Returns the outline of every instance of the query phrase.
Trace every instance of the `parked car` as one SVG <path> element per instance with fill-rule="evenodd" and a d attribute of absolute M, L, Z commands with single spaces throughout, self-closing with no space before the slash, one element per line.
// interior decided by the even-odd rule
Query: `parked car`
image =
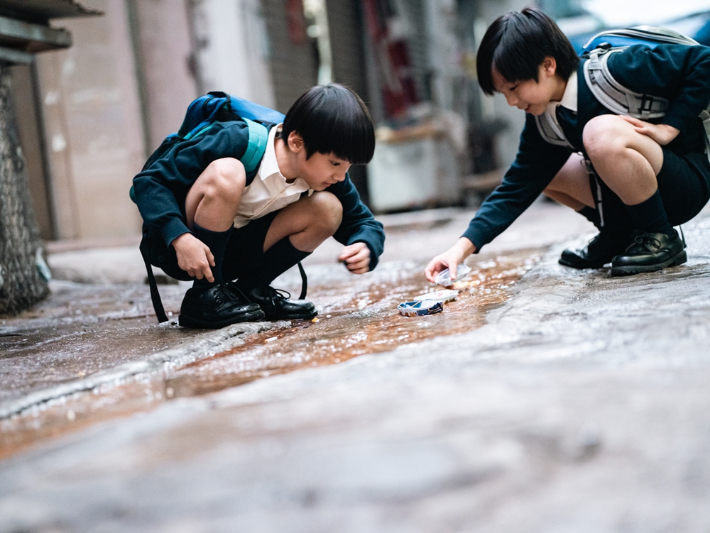
<path fill-rule="evenodd" d="M 656 24 L 658 26 L 671 29 L 689 37 L 706 46 L 710 46 L 710 11 L 706 11 L 670 20 L 664 23 Z M 612 29 L 611 27 L 605 27 L 594 31 L 567 35 L 577 51 L 580 52 L 584 45 L 595 35 L 601 31 Z"/>

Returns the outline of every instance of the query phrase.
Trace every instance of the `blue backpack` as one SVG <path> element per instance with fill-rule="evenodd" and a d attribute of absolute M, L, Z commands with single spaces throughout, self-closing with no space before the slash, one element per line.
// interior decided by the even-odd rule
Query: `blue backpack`
<path fill-rule="evenodd" d="M 614 79 L 607 66 L 609 57 L 631 45 L 643 45 L 653 49 L 659 44 L 682 44 L 690 46 L 701 46 L 695 40 L 669 29 L 651 26 L 638 26 L 638 27 L 606 31 L 596 34 L 583 46 L 580 56 L 584 64 L 585 80 L 590 90 L 598 101 L 615 114 L 631 116 L 643 120 L 654 119 L 664 117 L 670 103 L 665 98 L 647 94 L 638 93 L 627 88 Z M 572 148 L 559 125 L 554 109 L 549 108 L 544 114 L 536 118 L 538 129 L 542 137 L 549 143 Z M 705 128 L 708 157 L 710 158 L 710 106 L 699 114 Z"/>
<path fill-rule="evenodd" d="M 206 133 L 218 122 L 226 120 L 243 120 L 248 126 L 248 144 L 244 154 L 240 160 L 244 166 L 247 174 L 253 173 L 257 168 L 264 154 L 268 140 L 268 128 L 263 124 L 277 124 L 283 122 L 285 116 L 279 112 L 254 103 L 250 101 L 221 92 L 211 92 L 194 100 L 188 107 L 183 123 L 178 131 L 167 136 L 156 151 L 150 156 L 143 168 L 144 171 L 180 143 L 190 141 Z M 162 304 L 151 265 L 150 241 L 144 236 L 140 248 L 146 267 L 152 302 L 159 322 L 164 322 L 168 320 Z M 300 261 L 298 265 L 302 280 L 301 299 L 305 298 L 307 289 L 307 278 Z M 135 195 L 133 187 L 130 188 L 130 197 L 135 203 Z"/>
<path fill-rule="evenodd" d="M 225 116 L 235 119 L 243 119 L 248 127 L 249 138 L 247 147 L 241 161 L 245 168 L 247 174 L 254 172 L 264 154 L 268 138 L 268 130 L 262 123 L 277 124 L 283 122 L 285 117 L 282 113 L 241 98 L 217 91 L 199 97 L 189 104 L 182 125 L 178 131 L 167 136 L 149 158 L 141 170 L 145 170 L 162 157 L 171 149 L 180 143 L 194 139 L 204 134 L 211 129 L 213 125 Z M 129 194 L 135 204 L 135 194 L 132 185 Z"/>

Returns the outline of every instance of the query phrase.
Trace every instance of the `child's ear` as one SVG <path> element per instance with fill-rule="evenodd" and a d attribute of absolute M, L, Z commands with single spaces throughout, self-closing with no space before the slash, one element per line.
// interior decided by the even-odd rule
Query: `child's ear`
<path fill-rule="evenodd" d="M 556 67 L 557 67 L 555 58 L 551 56 L 547 56 L 543 61 L 542 66 L 544 71 L 549 77 L 553 77 L 556 73 Z"/>
<path fill-rule="evenodd" d="M 296 132 L 292 131 L 289 135 L 287 144 L 290 151 L 297 153 L 301 151 L 304 147 L 304 142 L 301 136 Z"/>

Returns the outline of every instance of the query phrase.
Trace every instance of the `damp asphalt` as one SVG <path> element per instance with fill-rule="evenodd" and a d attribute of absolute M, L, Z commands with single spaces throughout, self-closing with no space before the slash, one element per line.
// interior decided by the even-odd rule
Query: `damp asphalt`
<path fill-rule="evenodd" d="M 185 330 L 173 324 L 156 325 L 136 261 L 119 249 L 61 251 L 49 257 L 56 276 L 49 301 L 0 325 L 0 531 L 294 531 L 298 532 L 437 531 L 653 532 L 710 530 L 710 363 L 709 334 L 710 222 L 707 211 L 685 226 L 689 263 L 656 273 L 612 279 L 607 270 L 575 272 L 555 262 L 564 246 L 581 244 L 593 234 L 591 226 L 565 209 L 540 201 L 482 253 L 467 260 L 474 272 L 459 284 L 459 297 L 436 316 L 411 318 L 396 313 L 396 303 L 432 288 L 420 273 L 428 258 L 453 242 L 464 229 L 469 214 L 455 210 L 393 216 L 385 220 L 389 240 L 380 268 L 365 276 L 351 276 L 333 261 L 339 247 L 330 242 L 307 261 L 312 297 L 321 312 L 316 323 L 253 323 L 207 332 Z M 166 308 L 177 314 L 184 285 L 162 285 Z M 278 282 L 297 293 L 298 273 L 286 273 Z"/>

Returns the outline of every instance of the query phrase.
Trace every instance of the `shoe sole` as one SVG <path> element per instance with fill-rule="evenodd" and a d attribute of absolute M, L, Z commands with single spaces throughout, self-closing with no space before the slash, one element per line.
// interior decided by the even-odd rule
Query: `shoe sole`
<path fill-rule="evenodd" d="M 217 322 L 210 322 L 197 319 L 184 315 L 179 315 L 178 320 L 180 326 L 188 328 L 201 329 L 219 329 L 234 324 L 244 322 L 256 321 L 264 319 L 266 314 L 261 310 L 246 313 Z"/>
<path fill-rule="evenodd" d="M 266 317 L 266 320 L 272 321 L 289 320 L 306 320 L 315 318 L 318 314 L 318 312 L 314 310 L 312 313 L 307 314 L 295 315 L 291 315 L 285 316 L 283 315 L 275 317 Z"/>
<path fill-rule="evenodd" d="M 611 261 L 607 261 L 602 264 L 588 264 L 584 265 L 576 264 L 563 260 L 565 259 L 559 258 L 558 263 L 564 266 L 580 270 L 589 269 L 599 269 L 603 268 L 607 264 Z"/>
<path fill-rule="evenodd" d="M 632 266 L 612 267 L 611 272 L 611 276 L 616 276 L 631 275 L 641 273 L 654 272 L 672 266 L 681 265 L 687 261 L 687 254 L 684 249 L 675 256 L 664 262 L 653 265 L 637 266 Z"/>

